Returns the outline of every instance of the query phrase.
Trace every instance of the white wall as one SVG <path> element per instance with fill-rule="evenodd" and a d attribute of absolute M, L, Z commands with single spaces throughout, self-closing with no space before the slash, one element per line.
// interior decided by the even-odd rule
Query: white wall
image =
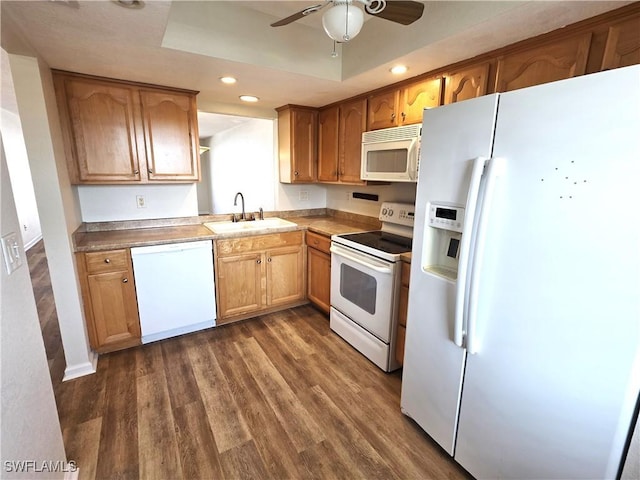
<path fill-rule="evenodd" d="M 199 214 L 209 214 L 213 212 L 212 208 L 211 181 L 211 172 L 210 151 L 208 150 L 200 154 L 201 172 L 201 181 L 196 184 L 198 209 Z M 200 138 L 200 146 L 210 148 L 212 139 L 212 137 L 208 137 L 204 138 Z"/>
<path fill-rule="evenodd" d="M 241 211 L 240 202 L 234 207 L 234 198 L 237 192 L 242 192 L 245 199 L 245 212 L 255 212 L 261 207 L 266 211 L 275 209 L 274 190 L 274 149 L 273 120 L 256 118 L 214 135 L 210 143 L 209 157 L 211 181 L 211 204 L 213 213 L 237 213 Z"/>
<path fill-rule="evenodd" d="M 189 184 L 163 185 L 83 185 L 75 187 L 78 193 L 81 209 L 82 221 L 87 222 L 115 221 L 181 217 L 198 215 L 197 189 L 194 183 Z M 138 208 L 136 196 L 143 196 L 145 208 Z"/>
<path fill-rule="evenodd" d="M 14 55 L 8 55 L 15 89 L 18 111 L 23 130 L 40 219 L 66 362 L 65 379 L 95 372 L 97 357 L 89 348 L 78 280 L 76 274 L 71 234 L 82 224 L 78 198 L 69 182 L 51 72 L 48 66 L 39 64 L 36 58 Z"/>
<path fill-rule="evenodd" d="M 28 249 L 41 239 L 42 235 L 35 196 L 22 129 L 16 110 L 15 92 L 10 74 L 9 59 L 8 55 L 2 48 L 1 53 L 2 87 L 1 93 L 2 101 L 0 131 L 2 135 L 11 182 L 14 194 L 18 217 L 21 227 L 20 231 L 25 248 Z"/>
<path fill-rule="evenodd" d="M 26 257 L 22 266 L 9 275 L 4 267 L 4 261 L 0 267 L 1 301 L 0 344 L 1 383 L 0 418 L 1 469 L 0 477 L 7 479 L 14 478 L 64 478 L 64 472 L 39 474 L 33 471 L 25 473 L 12 472 L 15 466 L 12 462 L 31 460 L 41 467 L 45 461 L 65 461 L 66 457 L 36 307 Z M 1 158 L 0 175 L 0 232 L 2 236 L 20 230 L 4 150 L 0 141 Z M 23 259 L 24 250 L 21 245 Z"/>

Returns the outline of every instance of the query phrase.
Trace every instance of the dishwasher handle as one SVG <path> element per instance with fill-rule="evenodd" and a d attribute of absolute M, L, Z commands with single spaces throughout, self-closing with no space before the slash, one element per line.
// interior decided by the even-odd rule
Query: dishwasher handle
<path fill-rule="evenodd" d="M 139 247 L 131 247 L 131 253 L 132 257 L 143 255 L 161 253 L 169 253 L 203 248 L 212 249 L 212 240 L 201 240 L 203 241 L 184 242 L 172 243 Z"/>

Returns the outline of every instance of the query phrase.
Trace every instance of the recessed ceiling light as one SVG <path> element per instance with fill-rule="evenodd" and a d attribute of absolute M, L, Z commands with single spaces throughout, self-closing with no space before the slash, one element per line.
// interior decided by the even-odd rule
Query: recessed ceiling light
<path fill-rule="evenodd" d="M 396 65 L 390 69 L 390 73 L 398 75 L 407 72 L 408 69 L 409 68 L 404 65 Z"/>
<path fill-rule="evenodd" d="M 247 102 L 256 102 L 260 99 L 259 98 L 254 96 L 248 95 L 242 95 L 238 98 L 240 98 L 240 100 Z"/>
<path fill-rule="evenodd" d="M 233 84 L 237 82 L 236 78 L 229 76 L 223 76 L 225 77 L 221 77 L 220 80 L 222 83 L 229 84 Z"/>
<path fill-rule="evenodd" d="M 135 9 L 139 9 L 144 7 L 144 2 L 141 0 L 111 0 L 118 5 L 126 8 Z"/>

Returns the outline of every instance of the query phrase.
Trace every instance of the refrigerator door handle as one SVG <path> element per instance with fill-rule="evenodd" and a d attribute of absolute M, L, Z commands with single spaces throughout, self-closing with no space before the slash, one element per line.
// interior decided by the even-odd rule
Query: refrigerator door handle
<path fill-rule="evenodd" d="M 492 207 L 493 197 L 496 181 L 502 174 L 505 164 L 505 158 L 496 157 L 489 160 L 487 166 L 486 181 L 477 226 L 473 258 L 470 271 L 469 292 L 469 296 L 468 307 L 466 311 L 467 328 L 466 333 L 466 342 L 467 352 L 474 355 L 479 349 L 479 344 L 476 332 L 478 300 L 478 295 L 480 278 L 483 265 L 487 227 L 488 221 Z"/>
<path fill-rule="evenodd" d="M 488 160 L 486 157 L 478 157 L 473 160 L 472 173 L 465 208 L 465 215 L 463 225 L 461 240 L 456 291 L 454 325 L 454 340 L 455 344 L 461 347 L 465 347 L 466 315 L 466 307 L 468 300 L 468 280 L 469 264 L 473 254 L 472 248 L 473 228 L 476 210 L 480 194 L 480 186 L 485 164 Z"/>

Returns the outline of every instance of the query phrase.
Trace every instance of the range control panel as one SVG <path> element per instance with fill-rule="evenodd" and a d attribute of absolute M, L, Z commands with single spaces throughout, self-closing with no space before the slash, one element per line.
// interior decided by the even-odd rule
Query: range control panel
<path fill-rule="evenodd" d="M 384 202 L 381 207 L 379 218 L 382 222 L 386 222 L 411 227 L 414 225 L 415 211 L 415 207 L 413 204 L 386 202 Z"/>

